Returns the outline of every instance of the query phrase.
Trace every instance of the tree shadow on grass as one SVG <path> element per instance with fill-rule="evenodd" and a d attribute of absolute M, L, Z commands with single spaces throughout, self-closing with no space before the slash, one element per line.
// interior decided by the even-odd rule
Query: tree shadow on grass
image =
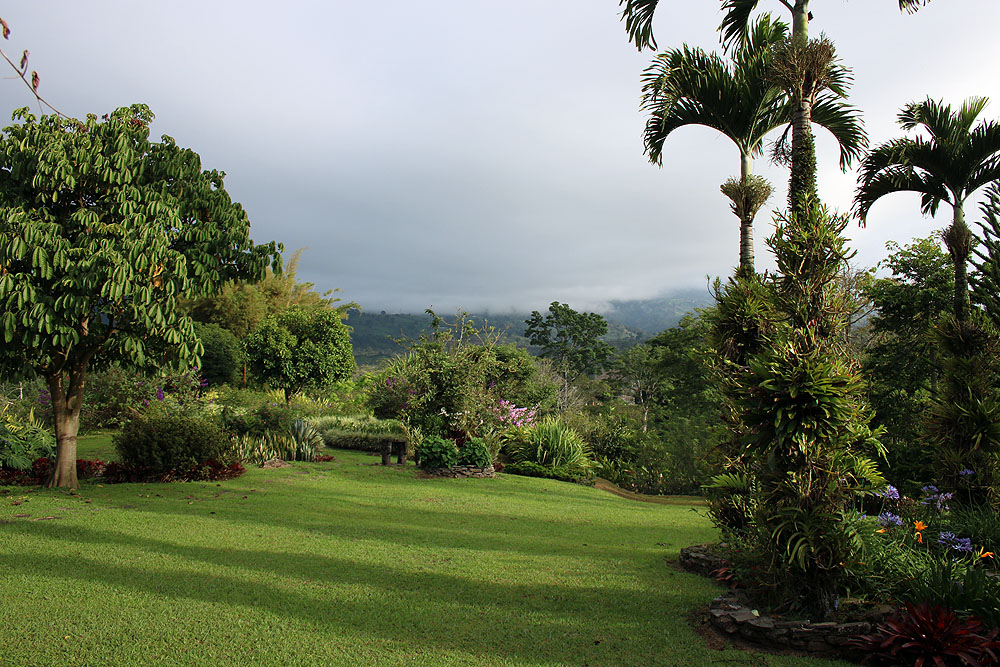
<path fill-rule="evenodd" d="M 44 572 L 46 577 L 106 585 L 166 598 L 215 603 L 258 610 L 319 627 L 324 632 L 356 634 L 387 640 L 400 640 L 427 648 L 452 649 L 464 645 L 473 652 L 501 655 L 527 663 L 556 661 L 577 664 L 615 664 L 616 652 L 650 657 L 644 664 L 671 664 L 662 657 L 669 648 L 658 619 L 682 614 L 698 601 L 699 584 L 685 592 L 676 586 L 651 586 L 641 591 L 605 586 L 566 586 L 498 580 L 476 581 L 439 572 L 389 566 L 324 555 L 182 545 L 110 531 L 76 528 L 69 534 L 52 524 L 22 522 L 4 528 L 28 537 L 118 547 L 122 554 L 162 554 L 174 559 L 155 571 L 81 555 L 70 558 L 29 552 L 0 554 L 0 570 L 20 577 Z M 301 585 L 304 593 L 289 589 Z M 691 645 L 699 643 L 692 633 Z"/>

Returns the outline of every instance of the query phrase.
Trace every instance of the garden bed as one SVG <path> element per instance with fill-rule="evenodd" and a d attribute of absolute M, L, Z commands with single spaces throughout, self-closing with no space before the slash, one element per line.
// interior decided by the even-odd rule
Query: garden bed
<path fill-rule="evenodd" d="M 817 622 L 789 619 L 759 611 L 736 590 L 731 589 L 728 593 L 713 599 L 709 606 L 707 618 L 712 627 L 728 636 L 741 639 L 769 648 L 785 648 L 829 657 L 859 659 L 858 651 L 847 646 L 852 638 L 874 632 L 876 624 L 884 620 L 893 610 L 888 606 L 862 610 L 857 614 L 848 614 L 846 609 L 841 610 L 843 616 L 851 620 Z M 706 576 L 728 566 L 727 561 L 712 549 L 713 545 L 703 544 L 681 549 L 678 561 L 685 570 Z"/>

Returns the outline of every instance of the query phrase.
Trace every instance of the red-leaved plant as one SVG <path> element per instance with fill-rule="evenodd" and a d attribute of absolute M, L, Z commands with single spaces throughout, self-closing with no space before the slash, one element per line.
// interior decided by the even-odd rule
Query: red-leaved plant
<path fill-rule="evenodd" d="M 924 602 L 916 605 L 909 603 L 901 610 L 876 627 L 876 634 L 858 636 L 849 643 L 851 647 L 865 652 L 865 662 L 873 661 L 880 664 L 947 667 L 953 665 L 965 665 L 973 667 L 999 664 L 1000 642 L 996 641 L 1000 630 L 986 628 L 974 617 L 962 618 L 952 609 Z"/>

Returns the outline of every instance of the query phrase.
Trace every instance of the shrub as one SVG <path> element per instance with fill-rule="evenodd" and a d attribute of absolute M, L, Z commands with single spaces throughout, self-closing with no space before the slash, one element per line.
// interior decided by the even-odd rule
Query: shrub
<path fill-rule="evenodd" d="M 201 375 L 209 385 L 216 385 L 231 384 L 238 381 L 243 362 L 243 353 L 241 345 L 232 332 L 215 324 L 210 323 L 194 322 L 194 329 L 202 344 L 204 352 L 201 356 Z"/>
<path fill-rule="evenodd" d="M 379 419 L 368 416 L 352 416 L 348 417 L 327 416 L 309 420 L 310 425 L 318 431 L 327 447 L 363 451 L 378 452 L 386 442 L 395 443 L 409 443 L 410 439 L 401 422 L 393 419 Z"/>
<path fill-rule="evenodd" d="M 967 567 L 963 563 L 955 561 L 949 554 L 933 561 L 927 571 L 905 582 L 905 590 L 901 598 L 913 602 L 922 601 L 974 616 L 991 628 L 1000 628 L 1000 609 L 997 605 L 1000 600 L 1000 581 L 988 575 L 983 567 Z"/>
<path fill-rule="evenodd" d="M 318 449 L 324 445 L 323 439 L 317 431 L 304 420 L 299 419 L 294 422 L 288 433 L 290 441 L 293 447 L 292 457 L 286 460 L 314 461 L 316 457 Z"/>
<path fill-rule="evenodd" d="M 503 468 L 503 472 L 516 475 L 540 478 L 555 479 L 553 480 L 575 483 L 580 483 L 586 481 L 584 478 L 572 474 L 564 468 L 556 468 L 544 466 L 533 462 L 524 461 L 506 464 Z"/>
<path fill-rule="evenodd" d="M 901 664 L 972 665 L 995 664 L 1000 656 L 1000 642 L 996 641 L 999 630 L 986 631 L 981 623 L 975 618 L 962 619 L 951 609 L 926 603 L 915 605 L 908 603 L 904 609 L 883 623 L 878 624 L 876 634 L 860 636 L 851 642 L 851 646 L 866 653 L 866 661 L 872 660 L 880 664 Z"/>
<path fill-rule="evenodd" d="M 531 462 L 550 468 L 562 468 L 570 475 L 588 476 L 593 466 L 588 446 L 576 432 L 557 418 L 548 417 L 528 428 L 516 429 L 509 434 L 505 447 L 513 463 Z"/>
<path fill-rule="evenodd" d="M 425 469 L 431 469 L 448 468 L 459 463 L 459 452 L 455 442 L 436 436 L 428 436 L 419 445 L 417 449 L 421 467 Z"/>
<path fill-rule="evenodd" d="M 462 465 L 484 468 L 492 464 L 494 458 L 486 442 L 479 438 L 473 438 L 463 445 L 459 450 L 459 463 Z"/>
<path fill-rule="evenodd" d="M 220 427 L 208 419 L 181 414 L 149 414 L 138 416 L 126 424 L 114 438 L 114 443 L 123 465 L 137 469 L 146 469 L 152 474 L 167 473 L 171 471 L 186 471 L 197 465 L 213 459 L 218 459 L 229 447 L 228 440 Z"/>
<path fill-rule="evenodd" d="M 165 471 L 157 471 L 145 466 L 130 465 L 118 462 L 109 462 L 105 467 L 103 479 L 108 483 L 124 483 L 185 481 L 204 480 L 219 481 L 237 477 L 245 473 L 245 468 L 237 461 L 228 461 L 217 459 L 211 459 L 201 463 L 182 468 Z"/>
<path fill-rule="evenodd" d="M 956 533 L 970 537 L 973 543 L 983 546 L 988 551 L 1000 554 L 1000 516 L 994 508 L 986 506 L 978 507 L 959 507 L 953 510 L 949 520 L 950 528 Z"/>

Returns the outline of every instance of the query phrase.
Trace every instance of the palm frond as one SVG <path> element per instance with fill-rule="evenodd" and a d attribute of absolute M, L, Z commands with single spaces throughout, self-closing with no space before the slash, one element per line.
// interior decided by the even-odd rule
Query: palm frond
<path fill-rule="evenodd" d="M 869 144 L 859 109 L 847 104 L 839 97 L 828 94 L 823 94 L 818 97 L 812 108 L 812 122 L 826 129 L 837 139 L 840 150 L 840 168 L 845 171 L 855 159 L 860 159 Z"/>
<path fill-rule="evenodd" d="M 652 21 L 659 0 L 620 0 L 619 6 L 624 8 L 621 20 L 624 21 L 629 40 L 640 51 L 646 48 L 655 49 L 656 43 L 652 30 Z"/>
<path fill-rule="evenodd" d="M 746 37 L 750 26 L 750 19 L 760 0 L 724 0 L 722 7 L 725 15 L 719 27 L 723 46 L 727 49 Z"/>
<path fill-rule="evenodd" d="M 899 6 L 901 11 L 906 11 L 910 13 L 914 13 L 921 7 L 929 3 L 930 0 L 899 0 Z"/>

